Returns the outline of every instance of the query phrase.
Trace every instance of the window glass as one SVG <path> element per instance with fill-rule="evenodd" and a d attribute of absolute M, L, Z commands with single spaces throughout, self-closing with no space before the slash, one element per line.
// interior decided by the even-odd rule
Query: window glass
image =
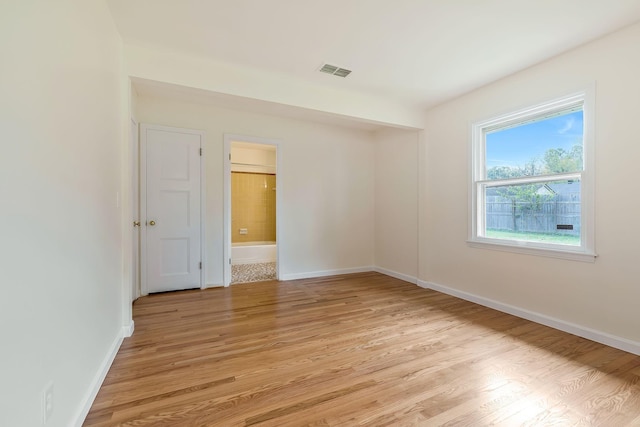
<path fill-rule="evenodd" d="M 577 179 L 572 180 L 544 181 L 532 183 L 495 186 L 484 185 L 485 215 L 485 237 L 506 240 L 526 241 L 564 245 L 579 246 L 581 242 L 581 182 Z"/>
<path fill-rule="evenodd" d="M 577 172 L 583 170 L 583 112 L 581 107 L 578 111 L 563 112 L 559 114 L 493 130 L 488 130 L 485 134 L 485 157 L 486 179 L 492 180 L 572 172 Z"/>

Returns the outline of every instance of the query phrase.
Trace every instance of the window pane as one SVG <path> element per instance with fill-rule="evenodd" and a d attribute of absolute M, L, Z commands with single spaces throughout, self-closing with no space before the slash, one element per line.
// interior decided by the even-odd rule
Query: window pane
<path fill-rule="evenodd" d="M 485 201 L 485 237 L 498 239 L 537 242 L 580 246 L 581 216 L 581 184 L 579 180 L 567 180 L 491 187 L 484 185 Z"/>
<path fill-rule="evenodd" d="M 507 127 L 490 131 L 485 134 L 486 178 L 490 180 L 558 173 L 577 172 L 583 170 L 583 110 L 564 113 L 548 118 L 533 121 L 522 125 Z"/>

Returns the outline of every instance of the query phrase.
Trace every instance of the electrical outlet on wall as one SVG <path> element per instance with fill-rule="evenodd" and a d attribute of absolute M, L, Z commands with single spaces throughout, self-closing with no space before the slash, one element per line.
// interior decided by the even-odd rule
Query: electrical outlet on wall
<path fill-rule="evenodd" d="M 242 235 L 247 235 L 248 233 L 248 229 L 246 228 L 240 228 L 239 230 L 239 234 Z"/>
<path fill-rule="evenodd" d="M 46 424 L 52 416 L 54 407 L 54 393 L 53 382 L 48 383 L 43 390 L 42 397 L 42 403 L 43 423 Z"/>

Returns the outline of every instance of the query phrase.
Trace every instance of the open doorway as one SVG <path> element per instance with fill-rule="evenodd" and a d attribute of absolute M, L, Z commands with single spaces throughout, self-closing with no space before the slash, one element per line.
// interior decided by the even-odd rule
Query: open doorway
<path fill-rule="evenodd" d="M 225 151 L 229 151 L 226 157 L 228 163 L 225 173 L 225 228 L 227 232 L 225 238 L 225 252 L 228 264 L 225 269 L 225 285 L 278 279 L 278 250 L 279 242 L 277 237 L 278 187 L 277 167 L 278 161 L 278 146 L 277 142 L 248 137 L 225 135 Z"/>

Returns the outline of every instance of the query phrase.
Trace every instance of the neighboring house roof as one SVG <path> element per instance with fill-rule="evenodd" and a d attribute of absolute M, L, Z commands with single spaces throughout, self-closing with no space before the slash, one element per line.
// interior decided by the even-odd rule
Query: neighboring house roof
<path fill-rule="evenodd" d="M 545 185 L 550 189 L 556 194 L 564 195 L 573 194 L 580 194 L 581 185 L 577 182 L 568 182 L 566 183 L 552 183 Z"/>
<path fill-rule="evenodd" d="M 537 193 L 535 194 L 548 196 L 557 194 L 557 192 L 552 189 L 548 184 L 546 184 L 542 186 L 535 192 Z"/>
<path fill-rule="evenodd" d="M 580 195 L 580 183 L 571 181 L 573 182 L 553 183 L 543 184 L 536 190 L 536 194 L 546 196 L 550 196 L 557 195 L 561 196 Z M 499 188 L 494 187 L 492 188 L 488 188 L 486 192 L 486 196 L 501 196 L 503 195 L 499 192 Z"/>

